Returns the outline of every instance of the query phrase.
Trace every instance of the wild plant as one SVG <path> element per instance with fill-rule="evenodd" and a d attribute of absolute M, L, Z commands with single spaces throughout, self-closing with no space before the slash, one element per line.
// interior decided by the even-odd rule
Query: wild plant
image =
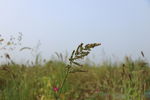
<path fill-rule="evenodd" d="M 69 74 L 69 73 L 82 72 L 87 72 L 84 70 L 78 69 L 73 67 L 73 65 L 80 66 L 80 67 L 84 65 L 82 65 L 76 61 L 82 59 L 87 56 L 88 56 L 92 48 L 96 47 L 97 46 L 102 45 L 100 43 L 96 43 L 86 44 L 85 47 L 83 43 L 81 43 L 77 48 L 76 50 L 73 50 L 71 55 L 69 59 L 69 64 L 66 66 L 65 75 L 59 90 L 58 93 L 57 97 L 56 95 L 56 100 L 59 100 L 60 98 L 60 96 L 61 94 L 66 81 Z"/>
<path fill-rule="evenodd" d="M 9 36 L 9 37 L 8 39 L 6 35 L 5 38 L 1 33 L 0 36 L 0 53 L 1 51 L 0 58 L 4 59 L 2 58 L 6 58 L 6 62 L 7 60 L 9 65 L 9 62 L 13 64 L 14 63 L 12 59 L 11 60 L 11 55 L 9 53 L 17 49 L 18 46 L 21 46 L 22 38 L 23 34 L 20 32 L 19 32 L 17 37 L 13 36 L 14 35 Z"/>
<path fill-rule="evenodd" d="M 135 64 L 132 60 L 128 60 L 128 57 L 125 58 L 129 61 L 127 61 L 127 65 L 125 64 L 123 64 L 122 71 L 122 81 L 123 85 L 122 86 L 125 96 L 125 100 L 143 100 L 144 98 L 144 93 L 146 90 L 147 81 L 146 83 L 147 69 L 145 63 L 143 64 L 145 65 L 141 64 L 141 61 L 137 61 Z M 142 52 L 141 53 L 141 54 L 144 58 L 144 53 Z"/>

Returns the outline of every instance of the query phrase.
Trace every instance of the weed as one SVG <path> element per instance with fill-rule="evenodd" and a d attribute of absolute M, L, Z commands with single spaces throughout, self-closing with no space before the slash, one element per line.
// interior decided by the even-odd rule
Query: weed
<path fill-rule="evenodd" d="M 64 85 L 66 81 L 69 74 L 69 73 L 74 72 L 86 72 L 82 70 L 77 69 L 79 70 L 72 69 L 73 65 L 74 64 L 78 66 L 83 66 L 77 62 L 75 61 L 81 59 L 82 59 L 88 55 L 90 53 L 91 49 L 102 44 L 98 43 L 96 43 L 88 44 L 84 46 L 83 47 L 83 43 L 82 43 L 76 48 L 78 49 L 74 50 L 73 51 L 70 58 L 69 59 L 70 62 L 69 65 L 66 66 L 66 70 L 67 68 L 66 73 L 61 86 L 57 97 L 56 96 L 56 100 L 58 100 L 59 99 Z"/>

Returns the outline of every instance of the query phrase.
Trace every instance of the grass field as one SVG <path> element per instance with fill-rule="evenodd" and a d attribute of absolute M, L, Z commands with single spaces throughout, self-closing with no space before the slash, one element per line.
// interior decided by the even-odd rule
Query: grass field
<path fill-rule="evenodd" d="M 59 94 L 60 87 L 65 76 L 66 64 L 62 62 L 58 61 L 48 61 L 44 63 L 46 64 L 40 65 L 41 64 L 29 66 L 14 64 L 6 64 L 0 66 L 0 100 L 148 100 L 150 85 L 150 67 L 146 62 L 142 60 L 133 61 L 129 58 L 127 56 L 125 61 L 119 64 L 112 64 L 106 62 L 100 65 L 91 66 L 85 64 L 79 68 L 86 71 L 84 72 L 71 72 L 68 76 L 61 93 L 58 99 L 58 92 Z"/>
<path fill-rule="evenodd" d="M 150 66 L 146 61 L 144 57 L 144 52 L 140 52 L 143 58 L 137 60 L 133 60 L 129 57 L 125 57 L 125 60 L 121 62 L 118 62 L 118 64 L 114 64 L 109 62 L 104 62 L 99 65 L 86 64 L 81 64 L 81 59 L 86 57 L 94 47 L 101 45 L 100 43 L 96 43 L 84 45 L 81 43 L 72 53 L 68 59 L 68 63 L 64 63 L 62 54 L 56 53 L 56 55 L 63 61 L 55 60 L 51 60 L 42 62 L 43 60 L 41 59 L 39 54 L 36 56 L 35 61 L 30 64 L 16 64 L 7 52 L 1 57 L 5 59 L 8 63 L 0 65 L 0 100 L 150 100 Z M 22 35 L 21 32 L 17 39 L 13 37 L 5 41 L 7 39 L 0 38 L 1 48 L 0 50 L 4 50 L 5 51 L 10 49 L 11 51 L 15 49 L 17 45 L 21 45 Z M 21 51 L 25 49 L 31 50 L 33 49 L 28 47 L 24 47 L 19 50 Z"/>

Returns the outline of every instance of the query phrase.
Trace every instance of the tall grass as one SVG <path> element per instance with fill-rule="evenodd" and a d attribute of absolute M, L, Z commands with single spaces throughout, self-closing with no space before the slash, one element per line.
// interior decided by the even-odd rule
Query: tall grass
<path fill-rule="evenodd" d="M 83 58 L 89 54 L 91 48 L 100 45 L 98 44 L 90 44 L 83 46 L 83 44 L 80 44 L 77 49 L 73 51 L 71 56 L 69 60 L 69 65 L 59 60 L 51 60 L 47 61 L 43 64 L 41 64 L 42 58 L 38 54 L 35 59 L 35 64 L 31 65 L 16 64 L 16 63 L 10 61 L 14 61 L 9 54 L 5 57 L 11 62 L 4 64 L 0 64 L 0 100 L 149 100 L 150 92 L 150 67 L 147 62 L 143 59 L 139 59 L 134 61 L 129 57 L 125 57 L 124 61 L 117 64 L 113 64 L 109 62 L 106 62 L 100 65 L 94 65 L 94 66 L 86 64 L 81 65 L 78 61 L 78 59 Z M 141 51 L 141 53 L 144 58 L 144 53 Z M 26 49 L 25 47 L 20 50 Z M 59 58 L 63 60 L 63 57 Z"/>
<path fill-rule="evenodd" d="M 132 61 L 128 62 L 124 61 L 123 64 L 117 65 L 112 65 L 108 64 L 97 66 L 93 66 L 83 65 L 83 70 L 87 70 L 87 72 L 83 73 L 80 72 L 72 73 L 68 76 L 67 80 L 64 85 L 62 91 L 60 95 L 60 100 L 143 100 L 147 99 L 145 94 L 150 88 L 150 69 L 148 65 L 141 65 L 141 61 L 132 62 Z M 59 93 L 59 91 L 53 89 L 56 88 L 60 88 L 62 82 L 66 74 L 64 69 L 66 65 L 65 63 L 54 61 L 49 61 L 43 65 L 39 66 L 30 66 L 30 67 L 23 65 L 1 65 L 0 68 L 0 100 L 55 100 Z M 135 65 L 129 64 L 131 62 Z"/>

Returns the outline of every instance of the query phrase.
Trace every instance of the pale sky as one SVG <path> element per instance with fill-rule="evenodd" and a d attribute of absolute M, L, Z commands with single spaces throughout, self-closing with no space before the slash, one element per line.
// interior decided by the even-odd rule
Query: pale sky
<path fill-rule="evenodd" d="M 150 39 L 150 0 L 0 0 L 0 34 L 13 34 L 18 32 L 22 32 L 24 36 L 23 35 L 24 46 L 35 46 L 40 39 L 42 45 L 41 45 L 40 49 L 45 57 L 52 55 L 55 52 L 63 52 L 67 50 L 69 52 L 75 48 L 79 44 L 82 42 L 85 43 L 89 43 L 98 42 L 102 43 L 102 47 L 97 47 L 92 53 L 97 56 L 101 56 L 100 61 L 103 55 L 104 56 L 103 51 L 105 51 L 105 55 L 110 56 L 114 56 L 120 58 L 124 57 L 126 55 L 130 55 L 134 58 L 138 58 L 140 55 L 140 51 L 144 51 L 146 58 L 150 60 L 150 45 L 149 47 Z"/>

